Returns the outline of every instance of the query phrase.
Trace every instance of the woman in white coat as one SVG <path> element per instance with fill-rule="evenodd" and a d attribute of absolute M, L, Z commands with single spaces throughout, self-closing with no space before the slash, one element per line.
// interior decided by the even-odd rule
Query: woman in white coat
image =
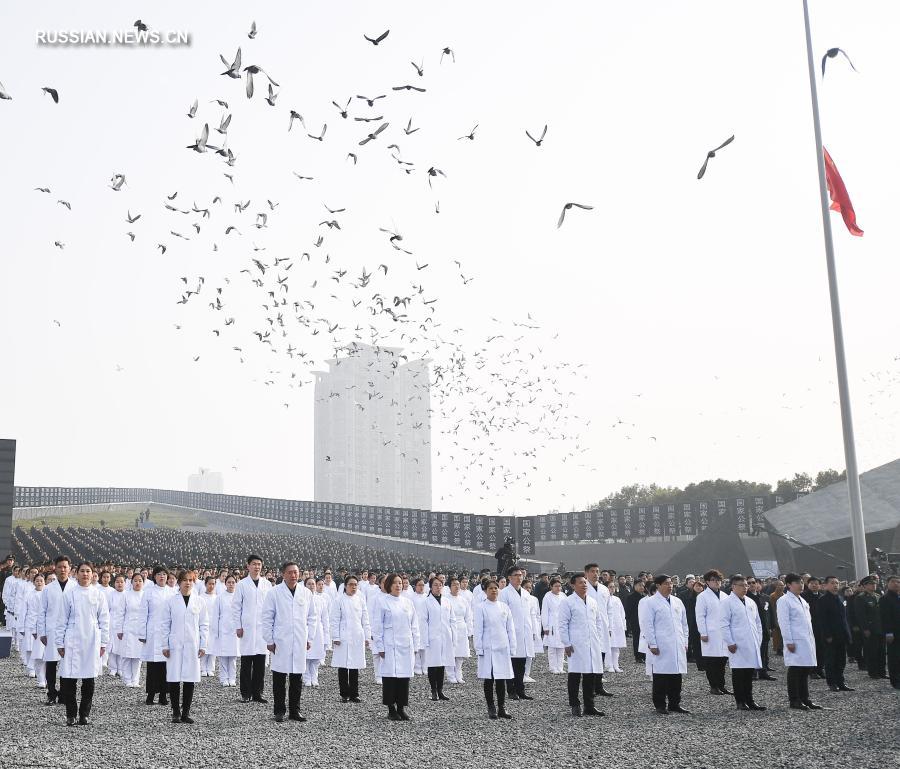
<path fill-rule="evenodd" d="M 809 671 L 817 666 L 814 636 L 809 605 L 800 595 L 803 589 L 802 576 L 792 573 L 785 576 L 786 592 L 776 603 L 778 624 L 783 641 L 783 658 L 787 671 L 787 683 L 790 707 L 799 710 L 819 710 L 823 707 L 811 702 L 808 685 Z"/>
<path fill-rule="evenodd" d="M 543 633 L 543 644 L 547 649 L 549 671 L 553 674 L 564 674 L 564 645 L 559 637 L 558 622 L 558 615 L 560 604 L 565 598 L 561 591 L 561 580 L 555 576 L 550 582 L 550 590 L 544 595 L 541 607 L 541 622 Z"/>
<path fill-rule="evenodd" d="M 720 590 L 723 576 L 718 570 L 713 569 L 704 574 L 704 580 L 708 587 L 696 597 L 695 616 L 701 643 L 700 647 L 704 669 L 710 688 L 710 693 L 716 695 L 732 694 L 725 687 L 725 668 L 728 654 L 721 633 L 721 606 L 728 596 Z"/>
<path fill-rule="evenodd" d="M 365 651 L 371 636 L 371 631 L 366 601 L 358 591 L 358 578 L 350 574 L 343 582 L 344 589 L 332 603 L 330 615 L 330 632 L 333 648 L 331 666 L 338 668 L 339 694 L 342 702 L 360 702 L 359 693 L 359 670 L 366 668 L 366 658 Z"/>
<path fill-rule="evenodd" d="M 420 632 L 424 650 L 424 661 L 428 676 L 433 701 L 445 701 L 450 699 L 443 692 L 446 667 L 455 668 L 453 633 L 453 613 L 448 596 L 443 593 L 444 584 L 440 577 L 436 576 L 429 581 L 429 594 L 424 603 L 424 610 L 421 615 L 420 624 Z"/>
<path fill-rule="evenodd" d="M 411 600 L 416 610 L 419 624 L 421 629 L 424 622 L 424 618 L 425 602 L 428 597 L 428 593 L 426 579 L 419 577 L 413 581 L 413 592 L 411 596 Z M 426 669 L 424 659 L 424 633 L 420 639 L 420 646 L 415 649 L 415 674 L 425 675 Z M 370 608 L 370 617 L 372 616 Z"/>
<path fill-rule="evenodd" d="M 498 718 L 509 719 L 513 718 L 505 710 L 506 682 L 514 677 L 511 656 L 516 648 L 516 633 L 511 611 L 507 605 L 498 600 L 499 586 L 496 580 L 485 579 L 482 584 L 482 593 L 485 599 L 475 604 L 473 624 L 473 643 L 477 657 L 477 675 L 483 682 L 484 695 L 490 719 L 494 720 Z M 496 705 L 494 695 L 496 689 Z"/>
<path fill-rule="evenodd" d="M 384 580 L 385 592 L 371 616 L 374 654 L 380 659 L 383 687 L 382 694 L 383 704 L 388 707 L 388 718 L 395 721 L 400 720 L 407 721 L 411 718 L 404 709 L 408 706 L 409 682 L 413 675 L 415 650 L 420 644 L 420 631 L 417 613 L 411 601 L 401 596 L 402 580 L 397 573 L 389 573 Z"/>
<path fill-rule="evenodd" d="M 453 642 L 455 666 L 450 668 L 448 677 L 451 683 L 464 684 L 463 673 L 463 663 L 470 655 L 469 637 L 473 623 L 471 604 L 461 587 L 461 581 L 455 577 L 450 577 L 450 592 L 446 599 L 450 606 L 452 614 Z"/>
<path fill-rule="evenodd" d="M 126 596 L 125 589 L 126 579 L 124 575 L 118 574 L 114 579 L 110 590 L 106 592 L 111 624 L 110 646 L 107 652 L 109 675 L 121 677 L 123 672 L 122 667 L 123 660 L 121 656 L 121 640 L 117 637 L 116 626 L 116 618 L 125 602 Z"/>
<path fill-rule="evenodd" d="M 37 634 L 37 625 L 39 616 L 42 610 L 42 594 L 45 582 L 44 574 L 36 573 L 32 579 L 33 589 L 29 595 L 26 603 L 22 620 L 25 632 L 24 639 L 28 656 L 28 664 L 29 676 L 35 678 L 37 688 L 46 688 L 47 684 L 45 672 L 44 647 Z"/>
<path fill-rule="evenodd" d="M 172 723 L 194 723 L 190 716 L 195 684 L 199 683 L 201 675 L 201 659 L 206 655 L 209 621 L 206 605 L 202 597 L 194 592 L 195 572 L 182 570 L 177 576 L 178 594 L 172 596 L 165 602 L 160 631 L 162 654 L 166 661 L 166 676 L 172 708 Z"/>
<path fill-rule="evenodd" d="M 161 628 L 166 602 L 173 595 L 167 585 L 169 573 L 163 566 L 157 566 L 152 571 L 150 583 L 144 586 L 144 598 L 147 608 L 146 626 L 142 635 L 145 639 L 142 650 L 142 660 L 146 662 L 146 705 L 152 705 L 157 694 L 159 704 L 168 706 L 166 671 L 166 658 L 161 654 L 162 644 Z"/>
<path fill-rule="evenodd" d="M 101 660 L 109 643 L 109 613 L 107 604 L 98 587 L 92 584 L 93 566 L 88 563 L 80 563 L 76 571 L 78 583 L 64 593 L 62 609 L 62 622 L 56 627 L 55 644 L 61 660 L 58 669 L 61 681 L 60 696 L 66 705 L 67 725 L 74 727 L 76 714 L 81 725 L 88 725 L 96 678 L 101 672 Z M 77 703 L 76 684 L 78 678 L 82 679 L 81 704 Z"/>
<path fill-rule="evenodd" d="M 652 676 L 653 684 L 652 699 L 657 712 L 662 715 L 669 713 L 690 713 L 681 704 L 682 676 L 687 674 L 687 663 L 688 627 L 685 608 L 681 600 L 672 594 L 673 585 L 670 576 L 660 573 L 653 579 L 657 589 L 653 595 L 640 600 L 638 604 L 639 622 L 642 639 L 638 649 L 647 652 L 645 660 L 647 674 Z"/>
<path fill-rule="evenodd" d="M 293 562 L 286 562 L 282 568 L 282 582 L 267 593 L 262 609 L 261 620 L 261 634 L 271 655 L 271 666 L 273 681 L 274 717 L 280 723 L 284 721 L 286 714 L 291 721 L 306 721 L 299 713 L 299 701 L 302 693 L 303 675 L 306 670 L 308 652 L 317 629 L 318 619 L 312 595 L 308 589 L 299 582 L 300 574 L 299 566 Z M 285 708 L 286 683 L 288 688 L 288 704 Z"/>
<path fill-rule="evenodd" d="M 203 582 L 202 591 L 195 590 L 204 601 L 210 621 L 215 611 L 216 604 L 218 597 L 216 591 L 216 578 L 211 575 L 205 577 Z M 210 648 L 201 660 L 201 677 L 215 677 L 215 669 L 216 657 Z M 212 638 L 208 646 L 213 647 Z"/>
<path fill-rule="evenodd" d="M 227 575 L 224 580 L 224 590 L 218 594 L 213 613 L 210 619 L 212 640 L 211 645 L 217 657 L 219 666 L 219 679 L 223 687 L 236 687 L 236 659 L 239 655 L 238 642 L 232 607 L 237 581 L 236 577 L 232 575 Z"/>
<path fill-rule="evenodd" d="M 609 605 L 609 620 L 610 652 L 607 662 L 607 671 L 620 673 L 624 672 L 619 664 L 620 651 L 627 647 L 626 632 L 626 617 L 623 604 L 615 591 L 615 582 L 611 582 Z"/>
<path fill-rule="evenodd" d="M 568 697 L 573 716 L 579 717 L 583 715 L 600 716 L 605 715 L 594 707 L 595 675 L 603 673 L 604 637 L 608 632 L 607 623 L 603 621 L 599 604 L 588 593 L 588 582 L 584 572 L 573 576 L 570 581 L 574 591 L 559 605 L 558 624 L 560 638 L 564 645 L 568 663 Z M 579 685 L 582 689 L 584 704 L 583 710 L 578 697 Z"/>
<path fill-rule="evenodd" d="M 316 578 L 308 577 L 304 584 L 310 594 L 316 614 L 316 623 L 315 630 L 309 637 L 310 647 L 306 655 L 306 668 L 303 675 L 303 682 L 305 686 L 318 688 L 318 671 L 326 656 L 326 651 L 330 626 L 330 618 L 328 608 L 328 600 L 325 595 L 316 592 Z"/>
<path fill-rule="evenodd" d="M 123 593 L 123 599 L 117 603 L 111 617 L 113 635 L 116 640 L 120 660 L 119 665 L 121 678 L 125 686 L 131 688 L 140 688 L 140 667 L 146 644 L 148 606 L 144 589 L 144 578 L 140 572 L 135 572 L 131 578 L 132 589 Z"/>
<path fill-rule="evenodd" d="M 535 681 L 531 675 L 534 658 L 537 654 L 544 654 L 544 648 L 542 638 L 542 628 L 540 614 L 540 603 L 537 598 L 533 595 L 533 581 L 529 578 L 524 578 L 522 585 L 523 592 L 527 593 L 527 600 L 530 607 L 531 633 L 532 631 L 533 643 L 532 648 L 533 654 L 526 658 L 525 674 L 523 680 L 526 683 L 534 683 Z"/>
<path fill-rule="evenodd" d="M 761 648 L 762 638 L 762 627 L 757 607 L 754 601 L 746 597 L 747 591 L 746 579 L 741 575 L 734 575 L 730 578 L 731 592 L 727 599 L 721 606 L 721 631 L 728 654 L 732 675 L 733 692 L 738 710 L 766 710 L 764 706 L 756 704 L 753 697 L 753 672 L 762 668 Z"/>

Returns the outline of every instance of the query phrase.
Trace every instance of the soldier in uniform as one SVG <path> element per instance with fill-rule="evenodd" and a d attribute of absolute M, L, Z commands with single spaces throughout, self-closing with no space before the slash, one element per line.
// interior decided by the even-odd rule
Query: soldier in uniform
<path fill-rule="evenodd" d="M 856 620 L 863 634 L 863 651 L 866 667 L 869 677 L 878 679 L 887 678 L 885 659 L 885 639 L 882 627 L 879 605 L 879 597 L 875 590 L 878 582 L 874 576 L 870 575 L 859 582 L 864 591 L 855 598 Z"/>
<path fill-rule="evenodd" d="M 900 690 L 900 576 L 894 575 L 887 580 L 887 590 L 880 600 L 879 604 L 882 628 L 886 642 L 888 671 L 892 687 Z"/>

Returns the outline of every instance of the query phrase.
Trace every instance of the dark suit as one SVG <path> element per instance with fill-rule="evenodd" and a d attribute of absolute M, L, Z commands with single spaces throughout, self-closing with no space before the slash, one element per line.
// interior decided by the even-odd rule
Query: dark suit
<path fill-rule="evenodd" d="M 845 686 L 844 671 L 846 664 L 847 650 L 852 641 L 852 635 L 848 620 L 845 599 L 840 595 L 834 595 L 827 591 L 817 602 L 817 617 L 824 655 L 824 666 L 826 681 L 831 688 Z"/>
<path fill-rule="evenodd" d="M 863 633 L 863 645 L 866 667 L 869 677 L 880 678 L 886 676 L 885 663 L 885 638 L 881 624 L 881 616 L 878 594 L 865 591 L 855 597 L 855 611 L 857 621 Z"/>
<path fill-rule="evenodd" d="M 771 635 L 771 629 L 772 619 L 770 609 L 770 600 L 768 595 L 764 593 L 758 593 L 748 592 L 747 596 L 755 603 L 757 607 L 762 629 L 762 636 L 760 648 L 763 672 L 769 668 L 769 646 Z"/>
<path fill-rule="evenodd" d="M 646 593 L 639 593 L 633 590 L 623 601 L 623 606 L 625 610 L 626 618 L 626 628 L 631 633 L 634 655 L 637 662 L 644 661 L 644 654 L 638 651 L 640 631 L 638 612 L 638 604 L 641 599 L 645 597 Z"/>
<path fill-rule="evenodd" d="M 887 590 L 879 602 L 882 630 L 886 639 L 890 636 L 893 640 L 887 644 L 887 660 L 888 672 L 892 686 L 896 689 L 900 689 L 900 594 Z"/>
<path fill-rule="evenodd" d="M 806 588 L 800 595 L 809 605 L 814 635 L 817 666 L 812 672 L 816 673 L 820 676 L 824 675 L 823 670 L 824 652 L 822 638 L 818 622 L 818 602 L 824 594 L 822 591 L 815 593 Z"/>

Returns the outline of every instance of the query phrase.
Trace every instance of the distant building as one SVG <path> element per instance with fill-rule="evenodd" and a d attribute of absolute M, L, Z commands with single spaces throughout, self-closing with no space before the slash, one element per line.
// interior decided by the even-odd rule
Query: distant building
<path fill-rule="evenodd" d="M 198 473 L 188 476 L 188 492 L 200 492 L 220 494 L 224 492 L 224 482 L 222 473 L 210 471 L 209 469 L 200 467 Z"/>
<path fill-rule="evenodd" d="M 315 500 L 362 505 L 431 509 L 431 460 L 429 360 L 408 361 L 401 348 L 354 345 L 345 356 L 328 360 L 330 371 L 316 372 L 314 419 L 315 441 Z"/>

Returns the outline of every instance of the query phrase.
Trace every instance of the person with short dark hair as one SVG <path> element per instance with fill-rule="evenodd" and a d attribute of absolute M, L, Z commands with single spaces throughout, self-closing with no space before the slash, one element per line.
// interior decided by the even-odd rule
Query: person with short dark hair
<path fill-rule="evenodd" d="M 882 629 L 886 643 L 887 665 L 890 682 L 893 688 L 900 689 L 900 575 L 891 575 L 886 582 L 886 590 L 879 603 Z"/>
<path fill-rule="evenodd" d="M 167 585 L 169 574 L 164 566 L 156 566 L 152 571 L 152 582 L 144 587 L 144 600 L 147 606 L 146 627 L 142 635 L 146 640 L 142 647 L 142 659 L 147 662 L 145 686 L 147 705 L 152 705 L 156 696 L 160 705 L 168 705 L 168 688 L 166 678 L 166 659 L 161 653 L 161 636 L 162 620 L 166 601 L 171 595 Z"/>
<path fill-rule="evenodd" d="M 656 587 L 654 594 L 641 600 L 638 606 L 642 639 L 642 647 L 646 652 L 646 669 L 653 679 L 652 699 L 656 712 L 662 716 L 669 713 L 690 714 L 689 710 L 681 706 L 682 676 L 687 674 L 687 657 L 688 631 L 685 608 L 681 600 L 672 594 L 673 584 L 669 575 L 661 574 L 654 578 L 653 583 Z"/>
<path fill-rule="evenodd" d="M 511 699 L 518 700 L 534 699 L 526 693 L 524 681 L 527 656 L 534 656 L 534 635 L 532 625 L 532 614 L 527 592 L 522 589 L 523 571 L 520 567 L 511 567 L 508 572 L 509 584 L 501 590 L 498 600 L 509 607 L 515 628 L 516 647 L 512 651 L 511 659 L 514 675 L 512 680 L 507 680 L 507 693 Z"/>
<path fill-rule="evenodd" d="M 824 709 L 811 701 L 808 686 L 809 670 L 816 667 L 815 641 L 809 605 L 800 595 L 803 589 L 803 578 L 794 572 L 785 576 L 786 591 L 777 603 L 777 617 L 784 645 L 784 664 L 788 668 L 787 683 L 790 708 L 800 710 L 819 710 Z"/>
<path fill-rule="evenodd" d="M 700 652 L 704 669 L 710 688 L 710 693 L 714 695 L 725 695 L 732 694 L 725 688 L 725 668 L 728 658 L 727 651 L 722 637 L 720 617 L 722 604 L 729 597 L 721 590 L 723 575 L 719 570 L 711 569 L 702 576 L 707 586 L 705 590 L 697 596 L 695 611 L 697 626 L 700 637 Z"/>
<path fill-rule="evenodd" d="M 632 638 L 632 645 L 635 662 L 645 662 L 645 654 L 639 650 L 641 635 L 639 613 L 639 603 L 646 595 L 646 587 L 643 579 L 638 579 L 634 583 L 632 592 L 627 597 L 624 602 L 624 606 L 626 615 L 626 627 Z"/>
<path fill-rule="evenodd" d="M 370 621 L 365 598 L 358 590 L 358 578 L 350 574 L 342 582 L 344 589 L 332 605 L 330 615 L 330 632 L 333 648 L 331 666 L 338 668 L 339 695 L 342 702 L 360 702 L 359 693 L 359 671 L 366 667 L 366 651 L 371 635 Z"/>
<path fill-rule="evenodd" d="M 453 613 L 447 596 L 443 594 L 444 584 L 440 577 L 436 576 L 430 580 L 429 593 L 424 602 L 424 607 L 420 616 L 420 629 L 421 641 L 424 648 L 424 662 L 427 672 L 433 701 L 450 700 L 443 692 L 446 668 L 455 666 L 453 638 Z"/>
<path fill-rule="evenodd" d="M 209 617 L 207 606 L 202 597 L 193 591 L 196 575 L 192 570 L 181 570 L 176 577 L 179 592 L 166 601 L 162 619 L 160 634 L 162 654 L 166 659 L 166 678 L 172 710 L 172 722 L 192 724 L 194 720 L 190 716 L 195 686 L 201 679 L 201 661 L 208 647 Z"/>
<path fill-rule="evenodd" d="M 731 593 L 721 605 L 720 625 L 723 638 L 729 657 L 729 663 L 732 673 L 732 684 L 737 710 L 765 711 L 765 707 L 756 703 L 753 696 L 753 673 L 762 667 L 760 647 L 762 638 L 762 626 L 757 606 L 747 595 L 747 581 L 740 573 L 730 577 Z"/>
<path fill-rule="evenodd" d="M 267 703 L 263 696 L 265 680 L 266 643 L 262 635 L 262 610 L 266 595 L 274 586 L 266 579 L 260 577 L 264 563 L 259 556 L 252 554 L 247 558 L 247 575 L 238 583 L 232 603 L 233 621 L 239 641 L 240 662 L 239 683 L 242 702 L 246 703 L 250 702 Z"/>
<path fill-rule="evenodd" d="M 879 606 L 880 597 L 876 591 L 877 585 L 877 580 L 872 574 L 859 581 L 863 591 L 855 599 L 856 610 L 855 614 L 863 635 L 863 651 L 867 673 L 870 678 L 880 679 L 887 678 L 886 669 L 886 650 L 885 638 L 881 625 L 881 614 Z"/>
<path fill-rule="evenodd" d="M 56 578 L 41 592 L 41 606 L 37 618 L 37 635 L 45 647 L 44 656 L 48 691 L 46 705 L 56 705 L 59 693 L 57 689 L 57 670 L 60 657 L 55 640 L 56 631 L 62 620 L 63 599 L 66 591 L 75 583 L 70 581 L 71 561 L 67 556 L 58 556 L 54 562 L 54 571 Z"/>
<path fill-rule="evenodd" d="M 568 661 L 568 700 L 573 716 L 604 716 L 594 705 L 594 675 L 604 669 L 604 657 L 601 634 L 608 631 L 607 626 L 602 620 L 597 602 L 587 594 L 587 578 L 583 573 L 574 575 L 570 580 L 574 592 L 560 604 L 558 618 L 559 635 Z M 578 696 L 580 685 L 584 702 L 583 708 Z"/>
<path fill-rule="evenodd" d="M 853 639 L 847 617 L 846 601 L 840 593 L 839 581 L 836 576 L 826 576 L 824 583 L 825 591 L 818 600 L 817 615 L 824 656 L 824 670 L 827 684 L 832 692 L 854 690 L 846 684 L 844 673 L 847 657 L 847 649 Z"/>
<path fill-rule="evenodd" d="M 511 658 L 516 646 L 515 627 L 511 611 L 508 605 L 498 600 L 499 586 L 497 581 L 485 577 L 483 581 L 484 600 L 477 603 L 474 610 L 473 629 L 473 643 L 477 658 L 477 677 L 483 681 L 483 689 L 489 718 L 510 720 L 512 716 L 505 710 L 505 681 L 511 680 L 514 675 Z"/>
<path fill-rule="evenodd" d="M 402 580 L 397 573 L 389 573 L 384 580 L 384 596 L 374 603 L 371 618 L 374 652 L 381 660 L 382 694 L 383 704 L 387 706 L 389 719 L 395 721 L 407 721 L 411 720 L 405 709 L 408 705 L 410 679 L 413 675 L 414 663 L 414 649 L 418 646 L 420 631 L 417 613 L 410 600 L 401 596 Z"/>

